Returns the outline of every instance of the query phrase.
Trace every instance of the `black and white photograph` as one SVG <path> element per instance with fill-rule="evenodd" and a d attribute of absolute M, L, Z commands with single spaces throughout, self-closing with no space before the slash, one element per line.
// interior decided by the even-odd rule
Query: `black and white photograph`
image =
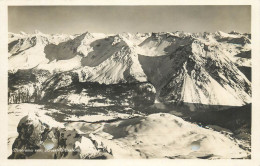
<path fill-rule="evenodd" d="M 230 159 L 251 159 L 252 100 L 251 21 L 251 5 L 160 5 L 127 5 L 41 6 L 8 6 L 8 121 L 7 160 L 18 159 L 118 159 L 194 159 L 207 160 Z"/>

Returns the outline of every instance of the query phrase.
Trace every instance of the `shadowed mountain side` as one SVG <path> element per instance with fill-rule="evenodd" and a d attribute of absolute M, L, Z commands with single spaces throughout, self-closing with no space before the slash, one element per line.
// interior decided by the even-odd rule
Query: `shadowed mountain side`
<path fill-rule="evenodd" d="M 19 40 L 17 40 L 10 42 L 8 45 L 8 52 L 10 52 L 14 46 L 20 42 Z"/>
<path fill-rule="evenodd" d="M 157 90 L 159 90 L 167 83 L 168 83 L 171 78 L 172 68 L 172 58 L 171 60 L 170 56 L 164 55 L 166 56 L 161 56 L 151 57 L 142 55 L 138 55 L 138 59 L 141 65 L 143 70 L 147 77 L 148 81 L 149 81 L 154 85 Z"/>
<path fill-rule="evenodd" d="M 238 44 L 244 45 L 247 44 L 251 44 L 251 41 L 247 38 L 243 36 L 239 38 L 234 38 L 229 41 L 229 43 Z"/>
<path fill-rule="evenodd" d="M 83 34 L 75 38 L 75 39 L 64 42 L 61 43 L 57 45 L 53 44 L 50 44 L 46 46 L 45 45 L 44 52 L 46 54 L 46 58 L 50 60 L 50 62 L 54 60 L 67 60 L 72 58 L 76 56 L 77 54 L 77 49 L 80 45 L 82 40 L 83 40 L 86 35 L 86 33 L 83 33 Z"/>
<path fill-rule="evenodd" d="M 250 49 L 250 42 L 245 47 L 240 44 L 233 45 L 226 42 L 218 43 L 217 40 L 226 38 L 230 39 L 243 37 L 243 34 L 228 34 L 223 32 L 211 33 L 195 34 L 180 32 L 167 32 L 147 34 L 145 38 L 137 34 L 120 34 L 112 36 L 87 32 L 80 35 L 68 36 L 63 35 L 53 36 L 41 34 L 36 34 L 37 46 L 20 53 L 12 58 L 13 52 L 11 51 L 9 60 L 10 72 L 15 72 L 20 69 L 29 69 L 33 68 L 43 70 L 47 70 L 52 73 L 53 79 L 62 79 L 51 82 L 61 82 L 52 87 L 65 86 L 71 82 L 70 74 L 77 73 L 79 82 L 94 82 L 107 85 L 113 84 L 145 82 L 149 81 L 152 85 L 156 87 L 156 99 L 162 102 L 178 102 L 199 103 L 211 105 L 233 105 L 240 106 L 251 102 L 251 83 L 238 68 L 238 66 L 251 66 L 251 60 L 239 57 L 235 57 L 235 55 Z M 30 35 L 24 35 L 29 41 L 34 42 Z M 56 77 L 55 74 L 64 72 L 64 76 Z M 21 44 L 16 44 L 19 49 Z M 138 47 L 136 43 L 141 43 Z M 43 91 L 48 89 L 43 87 Z"/>
<path fill-rule="evenodd" d="M 226 57 L 224 53 L 218 54 L 214 52 L 209 52 L 205 51 L 204 44 L 195 40 L 191 45 L 187 45 L 178 49 L 173 53 L 171 57 L 174 63 L 172 65 L 172 73 L 171 79 L 168 84 L 161 89 L 160 98 L 166 101 L 182 101 L 192 103 L 201 103 L 206 104 L 210 103 L 214 105 L 220 105 L 221 102 L 224 105 L 243 105 L 250 100 L 251 90 L 251 84 L 243 75 L 231 61 Z M 227 96 L 223 96 L 224 93 Z M 231 104 L 231 100 L 233 103 Z"/>
<path fill-rule="evenodd" d="M 250 141 L 251 125 L 251 103 L 244 106 L 239 107 L 235 106 L 211 105 L 207 105 L 196 103 L 156 103 L 153 105 L 145 108 L 141 107 L 133 108 L 136 110 L 148 115 L 156 113 L 169 113 L 182 118 L 188 121 L 200 124 L 205 127 L 207 126 L 212 128 L 218 131 L 229 131 L 233 132 L 234 136 L 239 139 L 243 139 L 249 141 Z"/>
<path fill-rule="evenodd" d="M 189 57 L 190 53 L 191 55 L 193 50 L 185 48 L 190 46 L 194 40 L 191 36 L 187 37 L 181 38 L 170 33 L 160 35 L 153 33 L 151 37 L 148 38 L 143 42 L 139 45 L 142 49 L 146 50 L 146 56 L 142 55 L 138 55 L 138 58 L 143 70 L 147 76 L 149 81 L 155 86 L 159 92 L 170 80 L 174 72 L 176 75 Z M 177 52 L 186 49 L 182 54 L 177 54 Z"/>
<path fill-rule="evenodd" d="M 238 66 L 238 68 L 247 78 L 251 83 L 251 76 L 252 70 L 251 72 L 251 67 L 242 66 Z"/>
<path fill-rule="evenodd" d="M 93 67 L 97 66 L 109 58 L 116 53 L 124 49 L 127 50 L 127 44 L 122 40 L 118 41 L 120 42 L 115 43 L 116 38 L 115 36 L 111 36 L 103 39 L 99 39 L 95 41 L 90 44 L 90 49 L 91 47 L 93 51 L 90 52 L 82 58 L 81 62 L 82 66 L 86 66 Z M 122 57 L 124 56 L 123 54 Z"/>
<path fill-rule="evenodd" d="M 175 36 L 171 33 L 162 34 L 152 33 L 151 37 L 149 37 L 142 42 L 142 43 L 138 46 L 144 50 L 144 54 L 148 56 L 154 56 L 169 55 L 173 52 L 177 50 L 180 46 L 186 45 L 192 43 L 193 39 L 194 40 L 191 36 L 182 38 Z"/>
<path fill-rule="evenodd" d="M 13 53 L 13 56 L 18 54 L 35 46 L 37 42 L 37 37 L 33 36 L 35 37 L 28 38 L 30 39 L 27 38 L 23 39 L 23 38 L 16 40 L 13 41 L 8 44 L 8 52 Z"/>
<path fill-rule="evenodd" d="M 206 111 L 202 112 L 198 112 L 191 114 L 191 117 L 189 121 L 203 123 L 201 124 L 208 125 L 215 125 L 220 126 L 224 128 L 226 128 L 230 130 L 234 133 L 237 138 L 243 139 L 250 140 L 251 128 L 251 109 L 252 105 L 251 104 L 247 104 L 247 105 L 241 107 L 237 107 L 226 109 L 227 110 L 208 112 Z"/>
<path fill-rule="evenodd" d="M 184 117 L 194 112 L 203 112 L 207 111 L 210 112 L 214 112 L 224 110 L 231 108 L 238 108 L 237 106 L 225 105 L 209 105 L 198 103 L 177 102 L 176 102 L 167 102 L 163 103 L 155 103 L 149 107 L 143 108 L 144 107 L 134 108 L 141 112 L 147 114 L 157 113 L 162 112 L 167 113 L 171 113 L 177 116 Z"/>
<path fill-rule="evenodd" d="M 241 37 L 235 38 L 227 37 L 221 38 L 216 41 L 221 42 L 225 42 L 235 44 L 239 44 L 243 45 L 247 44 L 251 44 L 251 41 L 247 38 L 243 36 Z"/>
<path fill-rule="evenodd" d="M 235 64 L 229 62 L 227 63 L 220 63 L 208 58 L 205 67 L 211 77 L 215 79 L 218 83 L 219 82 L 224 88 L 225 84 L 229 84 L 233 82 L 235 82 L 238 84 L 232 85 L 238 87 L 244 91 L 248 94 L 251 95 L 252 91 L 251 90 L 251 82 L 242 77 L 243 75 Z M 223 74 L 226 79 L 224 80 L 222 77 Z"/>
<path fill-rule="evenodd" d="M 237 57 L 244 58 L 251 59 L 251 50 L 249 51 L 243 51 L 240 53 L 234 56 Z"/>
<path fill-rule="evenodd" d="M 36 76 L 33 72 L 32 69 L 27 69 L 29 70 L 19 70 L 15 73 L 8 73 L 8 86 L 9 88 L 13 88 L 15 86 L 27 84 L 36 82 Z"/>
<path fill-rule="evenodd" d="M 110 85 L 95 83 L 97 82 L 79 82 L 77 73 L 71 73 L 66 73 L 58 74 L 49 79 L 43 84 L 44 88 L 42 90 L 44 91 L 44 95 L 42 99 L 42 103 L 61 103 L 65 105 L 77 106 L 78 107 L 101 106 L 105 106 L 116 105 L 118 106 L 125 105 L 129 106 L 130 105 L 136 106 L 141 105 L 153 105 L 155 98 L 155 90 L 152 84 L 146 82 L 124 83 L 110 84 Z"/>
<path fill-rule="evenodd" d="M 9 72 L 8 75 L 8 102 L 9 104 L 13 103 L 32 102 L 37 102 L 40 98 L 41 90 L 41 86 L 44 81 L 51 76 L 51 73 L 45 70 L 28 69 L 26 70 L 18 70 L 17 72 L 13 73 Z"/>

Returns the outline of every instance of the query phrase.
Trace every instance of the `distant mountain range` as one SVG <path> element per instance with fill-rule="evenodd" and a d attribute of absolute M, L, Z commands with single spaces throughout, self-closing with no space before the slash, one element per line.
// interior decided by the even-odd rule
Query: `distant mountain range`
<path fill-rule="evenodd" d="M 148 33 L 138 33 L 134 34 L 128 33 L 106 35 L 99 33 L 84 33 L 75 35 L 55 34 L 45 34 L 37 31 L 33 34 L 27 34 L 23 32 L 19 34 L 9 33 L 8 55 L 9 59 L 9 103 L 34 102 L 46 102 L 85 106 L 96 105 L 139 105 L 146 104 L 150 105 L 156 102 L 177 102 L 196 103 L 208 105 L 220 105 L 241 106 L 251 102 L 251 34 L 243 34 L 236 32 L 225 33 L 220 31 L 213 33 L 196 33 L 174 32 Z"/>

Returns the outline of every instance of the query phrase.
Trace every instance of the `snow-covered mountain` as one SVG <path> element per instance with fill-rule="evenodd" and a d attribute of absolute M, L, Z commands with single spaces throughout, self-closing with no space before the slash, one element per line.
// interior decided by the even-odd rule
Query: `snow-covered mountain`
<path fill-rule="evenodd" d="M 65 124 L 54 120 L 50 117 L 44 114 L 44 111 L 32 104 L 22 104 L 14 107 L 23 114 L 30 109 L 30 112 L 19 121 L 14 121 L 17 125 L 17 135 L 13 141 L 12 150 L 9 159 L 100 159 L 149 159 L 153 158 L 188 159 L 234 159 L 247 158 L 251 153 L 241 148 L 242 143 L 234 141 L 230 136 L 222 134 L 211 129 L 206 129 L 186 121 L 179 117 L 165 113 L 152 114 L 145 117 L 137 117 L 133 119 L 119 120 L 114 122 L 96 123 L 87 123 L 77 122 Z M 36 149 L 31 152 L 18 151 L 14 149 Z M 66 151 L 66 149 L 72 149 L 75 151 Z M 21 110 L 24 106 L 25 110 Z"/>
<path fill-rule="evenodd" d="M 132 91 L 139 90 L 142 86 L 146 87 L 147 92 L 152 91 L 150 86 L 154 86 L 156 93 L 150 100 L 155 99 L 164 102 L 177 102 L 198 103 L 208 105 L 225 105 L 240 106 L 251 102 L 251 84 L 250 79 L 251 57 L 251 35 L 234 32 L 226 33 L 219 31 L 215 33 L 186 33 L 182 32 L 150 33 L 138 33 L 134 34 L 126 33 L 111 35 L 87 32 L 82 34 L 72 35 L 57 34 L 53 35 L 45 34 L 37 31 L 33 34 L 27 34 L 23 32 L 19 34 L 9 33 L 9 75 L 13 79 L 9 78 L 9 102 L 14 104 L 20 92 L 24 93 L 25 98 L 29 100 L 35 93 L 39 100 L 46 98 L 47 92 L 54 91 L 56 92 L 67 91 L 63 96 L 75 95 L 79 96 L 88 96 L 86 87 L 92 88 L 84 85 L 89 83 L 97 83 L 106 86 L 126 84 L 139 84 L 133 88 Z M 34 79 L 25 82 L 10 83 L 14 80 L 26 80 L 25 75 L 31 75 Z M 76 90 L 84 83 L 81 93 Z M 101 92 L 101 96 L 105 97 L 105 92 Z M 61 101 L 61 99 L 54 99 L 52 101 Z M 128 92 L 129 90 L 119 92 L 121 93 Z M 40 76 L 39 73 L 47 73 Z M 149 81 L 149 86 L 145 84 Z M 28 73 L 24 75 L 20 73 Z"/>

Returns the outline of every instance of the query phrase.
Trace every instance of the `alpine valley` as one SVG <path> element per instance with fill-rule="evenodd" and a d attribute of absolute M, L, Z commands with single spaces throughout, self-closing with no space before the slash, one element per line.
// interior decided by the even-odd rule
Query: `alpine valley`
<path fill-rule="evenodd" d="M 22 32 L 18 34 L 8 33 L 8 101 L 9 105 L 8 114 L 8 143 L 10 159 L 41 159 L 45 158 L 52 159 L 74 158 L 79 159 L 136 158 L 182 158 L 219 159 L 250 158 L 251 154 L 251 34 L 235 32 L 196 33 L 176 32 L 107 34 L 86 32 L 81 34 L 70 35 L 62 34 L 44 34 L 37 30 L 32 35 Z"/>

